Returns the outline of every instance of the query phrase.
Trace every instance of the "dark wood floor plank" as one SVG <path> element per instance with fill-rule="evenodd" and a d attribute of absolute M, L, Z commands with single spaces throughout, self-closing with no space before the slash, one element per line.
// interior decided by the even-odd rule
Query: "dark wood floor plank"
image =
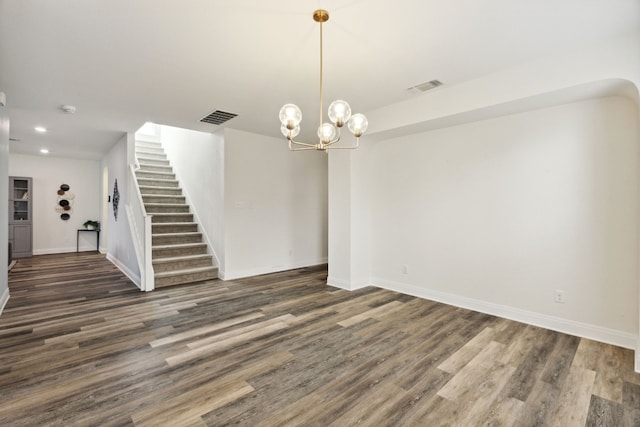
<path fill-rule="evenodd" d="M 623 426 L 623 405 L 615 402 L 592 395 L 586 422 L 585 427 L 615 426 Z"/>
<path fill-rule="evenodd" d="M 354 425 L 391 426 L 487 425 L 506 426 L 640 425 L 640 375 L 634 372 L 632 351 L 382 289 L 365 288 L 352 292 L 326 286 L 326 265 L 229 281 L 212 281 L 142 293 L 105 256 L 94 253 L 42 255 L 19 261 L 9 275 L 11 297 L 0 320 L 0 425 L 23 426 L 181 426 L 262 425 L 347 426 Z"/>
<path fill-rule="evenodd" d="M 526 401 L 528 396 L 536 382 L 540 379 L 543 370 L 553 349 L 558 338 L 558 334 L 554 332 L 546 330 L 540 330 L 540 334 L 536 342 L 518 367 L 515 371 L 505 390 L 507 396 L 518 399 L 522 401 Z"/>
<path fill-rule="evenodd" d="M 623 388 L 623 426 L 640 426 L 640 385 L 627 382 L 625 382 Z"/>

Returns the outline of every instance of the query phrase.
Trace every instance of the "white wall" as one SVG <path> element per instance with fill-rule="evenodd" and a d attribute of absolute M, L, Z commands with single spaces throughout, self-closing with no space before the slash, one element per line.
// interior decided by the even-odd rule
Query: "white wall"
<path fill-rule="evenodd" d="M 640 37 L 636 34 L 605 45 L 594 46 L 560 56 L 551 56 L 455 85 L 445 85 L 422 95 L 366 113 L 370 123 L 369 131 L 361 144 L 372 144 L 376 141 L 387 141 L 405 136 L 412 138 L 424 132 L 505 115 L 576 101 L 623 93 L 635 100 L 635 105 L 639 105 L 640 71 Z M 636 347 L 635 369 L 640 373 L 640 336 L 637 332 L 640 320 L 637 311 L 634 315 L 636 325 L 631 329 L 627 319 L 606 319 L 605 326 L 584 324 L 550 315 L 490 303 L 478 308 L 477 300 L 461 296 L 452 301 L 449 294 L 427 292 L 423 288 L 418 290 L 421 296 L 434 299 L 444 299 L 454 304 L 470 306 L 507 317 L 520 317 L 523 321 L 629 347 Z M 345 210 L 341 203 L 349 203 L 352 213 L 355 206 L 368 198 L 368 193 L 375 194 L 377 190 L 364 181 L 385 171 L 386 164 L 366 164 L 367 153 L 358 151 L 351 163 L 352 171 L 331 168 L 331 174 L 349 175 L 353 181 L 352 197 L 344 202 L 330 193 L 329 208 Z M 329 222 L 330 236 L 334 227 L 344 229 L 359 245 L 371 238 L 367 231 L 375 228 L 370 224 L 356 224 L 353 214 L 348 218 L 341 218 L 339 223 Z M 329 264 L 329 277 L 334 277 L 350 290 L 361 285 L 353 276 L 338 277 L 339 273 L 350 270 L 344 266 Z M 640 305 L 637 279 L 634 290 L 627 298 L 635 300 L 626 304 Z M 404 284 L 391 278 L 383 278 L 376 284 L 388 286 Z M 370 282 L 376 279 L 376 258 L 370 258 Z M 353 188 L 364 185 L 365 193 L 355 196 Z M 610 295 L 603 292 L 599 301 L 606 304 L 610 299 Z M 407 177 L 404 169 L 393 169 L 392 173 Z M 335 251 L 334 244 L 341 244 L 340 239 L 331 242 L 329 252 Z M 369 201 L 371 211 L 381 207 Z M 417 231 L 423 231 L 424 223 L 417 223 Z M 397 249 L 401 252 L 406 243 L 402 242 Z M 635 122 L 636 127 L 640 117 L 636 111 Z M 546 265 L 537 264 L 540 269 L 547 269 Z M 409 293 L 417 287 L 403 290 Z M 425 182 L 426 189 L 433 183 Z M 397 164 L 391 156 L 390 163 Z M 636 135 L 635 144 L 640 143 Z M 409 266 L 411 275 L 414 267 Z M 441 250 L 447 250 L 446 244 Z M 613 329 L 620 327 L 626 330 Z"/>
<path fill-rule="evenodd" d="M 118 141 L 103 159 L 100 173 L 102 177 L 104 167 L 107 167 L 108 187 L 112 200 L 108 207 L 108 217 L 101 219 L 106 223 L 107 258 L 121 269 L 135 283 L 140 287 L 140 272 L 130 231 L 125 205 L 128 199 L 128 188 L 127 181 L 129 176 L 127 163 L 128 143 L 126 135 Z M 114 186 L 116 179 L 118 183 L 119 200 L 117 221 L 114 214 L 113 203 Z"/>
<path fill-rule="evenodd" d="M 161 126 L 161 138 L 163 146 L 182 188 L 184 195 L 188 197 L 192 211 L 196 216 L 203 232 L 207 239 L 220 266 L 224 261 L 224 137 L 222 133 L 207 133 L 166 126 Z"/>
<path fill-rule="evenodd" d="M 96 220 L 100 218 L 100 165 L 99 161 L 70 159 L 47 156 L 34 156 L 18 154 L 9 154 L 9 176 L 33 177 L 33 254 L 42 254 L 75 252 L 77 231 L 86 220 Z M 59 186 L 64 183 L 70 186 L 69 192 L 75 196 L 69 220 L 63 221 L 56 210 Z M 96 250 L 96 237 L 94 233 L 80 233 L 80 251 Z"/>
<path fill-rule="evenodd" d="M 230 129 L 224 129 L 224 185 L 225 209 L 224 213 L 225 247 L 224 261 L 221 266 L 221 273 L 225 279 L 230 279 L 283 270 L 327 262 L 327 155 L 319 152 L 289 152 L 284 138 L 278 139 Z"/>
<path fill-rule="evenodd" d="M 597 46 L 562 56 L 546 57 L 455 85 L 444 85 L 437 89 L 395 104 L 367 112 L 369 123 L 368 135 L 401 134 L 415 133 L 415 128 L 426 127 L 431 123 L 453 121 L 468 114 L 478 116 L 484 110 L 510 104 L 515 108 L 531 109 L 531 105 L 542 102 L 548 106 L 557 104 L 556 100 L 565 96 L 567 90 L 575 88 L 583 92 L 582 97 L 589 97 L 590 87 L 595 82 L 603 82 L 620 79 L 633 83 L 637 90 L 640 86 L 640 57 L 637 53 L 640 49 L 640 35 L 622 38 L 613 43 Z"/>
<path fill-rule="evenodd" d="M 372 282 L 380 286 L 476 309 L 633 348 L 638 331 L 638 140 L 638 112 L 635 103 L 624 97 L 610 97 L 548 108 L 389 140 L 374 146 L 368 178 L 372 189 Z M 567 303 L 554 303 L 554 290 L 564 290 Z"/>
<path fill-rule="evenodd" d="M 329 152 L 329 193 L 328 220 L 331 225 L 328 230 L 329 248 L 329 272 L 327 283 L 333 286 L 351 290 L 370 284 L 371 270 L 371 235 L 370 228 L 372 211 L 370 202 L 371 198 L 371 192 L 376 190 L 370 184 L 370 179 L 366 171 L 370 170 L 370 160 L 373 144 L 368 142 L 361 144 L 357 151 L 347 150 L 335 150 Z"/>
<path fill-rule="evenodd" d="M 0 200 L 4 201 L 8 200 L 8 188 L 9 184 L 8 180 L 9 136 L 9 115 L 7 107 L 0 106 Z M 7 275 L 8 253 L 8 209 L 2 209 L 0 212 L 0 315 L 9 298 L 8 279 Z"/>

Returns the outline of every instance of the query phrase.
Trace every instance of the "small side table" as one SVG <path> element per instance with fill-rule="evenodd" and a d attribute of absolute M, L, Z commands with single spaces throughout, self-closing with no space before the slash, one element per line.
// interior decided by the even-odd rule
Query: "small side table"
<path fill-rule="evenodd" d="M 79 238 L 80 232 L 95 232 L 97 236 L 96 241 L 96 251 L 99 252 L 100 229 L 77 229 L 77 252 L 79 252 Z"/>

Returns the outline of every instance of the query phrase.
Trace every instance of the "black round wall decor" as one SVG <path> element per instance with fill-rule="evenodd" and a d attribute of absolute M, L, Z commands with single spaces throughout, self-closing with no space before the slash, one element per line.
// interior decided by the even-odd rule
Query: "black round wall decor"
<path fill-rule="evenodd" d="M 64 221 L 69 221 L 70 217 L 73 212 L 72 206 L 75 198 L 74 194 L 69 191 L 70 187 L 68 184 L 61 184 L 56 192 L 57 194 L 57 198 L 55 207 L 55 211 L 60 215 L 60 219 Z"/>

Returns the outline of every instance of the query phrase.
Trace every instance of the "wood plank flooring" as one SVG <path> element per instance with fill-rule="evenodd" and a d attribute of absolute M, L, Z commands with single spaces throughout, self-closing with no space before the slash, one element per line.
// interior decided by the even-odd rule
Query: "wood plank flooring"
<path fill-rule="evenodd" d="M 142 293 L 99 253 L 38 256 L 18 262 L 9 275 L 11 297 L 0 320 L 0 426 L 344 426 L 640 426 L 640 375 L 633 372 L 633 352 L 624 349 L 372 287 L 350 293 L 327 286 L 325 267 L 308 268 L 233 281 L 215 281 Z"/>

